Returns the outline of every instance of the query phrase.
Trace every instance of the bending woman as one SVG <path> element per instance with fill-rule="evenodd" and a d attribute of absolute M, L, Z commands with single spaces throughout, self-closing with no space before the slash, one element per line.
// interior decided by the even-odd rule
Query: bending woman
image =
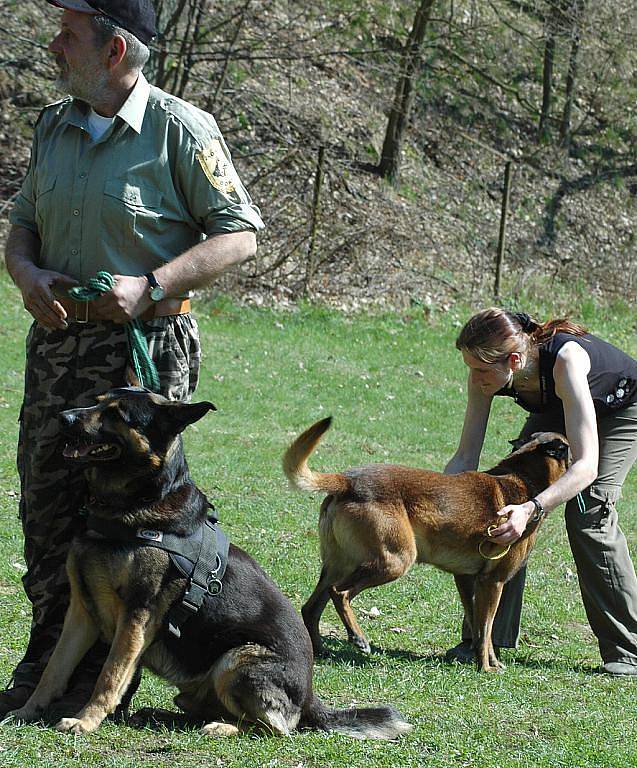
<path fill-rule="evenodd" d="M 637 675 L 637 579 L 615 508 L 626 475 L 637 458 L 637 360 L 567 320 L 557 319 L 540 324 L 524 313 L 513 313 L 494 308 L 475 314 L 461 331 L 455 344 L 469 369 L 467 406 L 459 448 L 444 470 L 447 474 L 477 469 L 494 396 L 508 396 L 530 413 L 519 437 L 525 438 L 538 431 L 559 431 L 568 437 L 573 461 L 565 475 L 535 498 L 519 505 L 507 505 L 497 514 L 509 518 L 494 531 L 493 541 L 505 545 L 520 538 L 528 522 L 566 501 L 566 525 L 587 617 L 598 641 L 604 672 L 614 675 Z M 506 585 L 493 627 L 493 643 L 499 647 L 517 647 L 525 573 L 524 569 Z M 473 656 L 467 622 L 463 626 L 463 642 L 448 651 L 447 657 L 467 662 Z"/>

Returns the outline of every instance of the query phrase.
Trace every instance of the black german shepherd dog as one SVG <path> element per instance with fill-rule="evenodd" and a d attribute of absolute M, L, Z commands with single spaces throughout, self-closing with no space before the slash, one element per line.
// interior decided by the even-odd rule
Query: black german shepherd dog
<path fill-rule="evenodd" d="M 135 545 L 135 531 L 150 530 L 166 536 L 187 536 L 204 524 L 210 505 L 190 477 L 182 446 L 181 431 L 215 407 L 209 402 L 190 404 L 172 402 L 139 387 L 111 389 L 92 407 L 64 411 L 61 416 L 68 443 L 63 453 L 71 460 L 84 463 L 89 492 L 88 515 L 102 521 L 101 535 L 81 534 L 74 541 L 66 564 L 72 592 L 62 633 L 39 684 L 25 706 L 12 714 L 17 721 L 31 721 L 65 690 L 71 674 L 89 648 L 101 636 L 111 648 L 88 704 L 73 718 L 63 718 L 55 728 L 77 734 L 94 731 L 119 704 L 140 663 L 180 689 L 174 701 L 193 721 L 205 722 L 203 731 L 212 736 L 238 733 L 235 723 L 245 722 L 261 724 L 280 735 L 298 728 L 340 732 L 351 737 L 393 739 L 411 728 L 392 707 L 335 710 L 327 708 L 312 692 L 313 651 L 306 627 L 288 599 L 246 552 L 231 544 L 220 594 L 207 594 L 200 609 L 182 624 L 180 637 L 169 630 L 167 616 L 174 605 L 180 603 L 189 581 L 174 566 L 166 550 Z M 130 539 L 108 536 L 109 525 L 115 530 L 130 529 Z"/>

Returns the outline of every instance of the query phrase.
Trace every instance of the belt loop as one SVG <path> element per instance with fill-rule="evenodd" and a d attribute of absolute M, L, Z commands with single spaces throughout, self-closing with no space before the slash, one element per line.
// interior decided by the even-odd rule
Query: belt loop
<path fill-rule="evenodd" d="M 84 324 L 88 323 L 89 317 L 89 301 L 85 302 L 75 302 L 75 318 L 76 322 Z M 83 307 L 83 312 L 81 316 L 78 312 L 78 307 Z"/>

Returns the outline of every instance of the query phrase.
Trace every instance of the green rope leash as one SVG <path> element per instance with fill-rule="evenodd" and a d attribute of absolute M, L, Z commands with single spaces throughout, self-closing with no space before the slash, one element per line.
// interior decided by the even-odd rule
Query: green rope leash
<path fill-rule="evenodd" d="M 147 341 L 144 330 L 143 324 L 138 317 L 126 324 L 127 343 L 129 356 L 133 370 L 141 385 L 155 392 L 159 392 L 160 384 L 157 369 L 149 354 Z M 106 271 L 99 271 L 95 276 L 89 280 L 86 286 L 79 286 L 71 288 L 68 292 L 70 297 L 77 302 L 87 302 L 92 301 L 107 293 L 113 288 L 115 281 L 112 275 Z"/>

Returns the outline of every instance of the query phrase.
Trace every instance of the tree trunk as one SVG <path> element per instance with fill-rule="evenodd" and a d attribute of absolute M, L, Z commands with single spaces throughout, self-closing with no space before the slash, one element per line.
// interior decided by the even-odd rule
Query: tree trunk
<path fill-rule="evenodd" d="M 550 117 L 550 113 L 552 100 L 553 78 L 553 69 L 555 53 L 555 37 L 548 28 L 545 43 L 543 69 L 543 81 L 542 104 L 538 127 L 538 139 L 541 141 L 548 138 L 548 122 Z"/>
<path fill-rule="evenodd" d="M 398 180 L 404 133 L 409 117 L 413 96 L 413 83 L 415 75 L 419 67 L 420 52 L 434 0 L 421 0 L 415 16 L 413 26 L 403 50 L 401 57 L 400 75 L 396 86 L 392 108 L 389 117 L 380 160 L 377 171 L 380 175 L 394 183 Z"/>
<path fill-rule="evenodd" d="M 574 0 L 572 8 L 571 47 L 566 82 L 565 102 L 560 127 L 560 140 L 562 145 L 567 148 L 570 144 L 571 136 L 571 116 L 578 70 L 578 61 L 581 39 L 581 28 L 585 7 L 585 0 Z"/>

